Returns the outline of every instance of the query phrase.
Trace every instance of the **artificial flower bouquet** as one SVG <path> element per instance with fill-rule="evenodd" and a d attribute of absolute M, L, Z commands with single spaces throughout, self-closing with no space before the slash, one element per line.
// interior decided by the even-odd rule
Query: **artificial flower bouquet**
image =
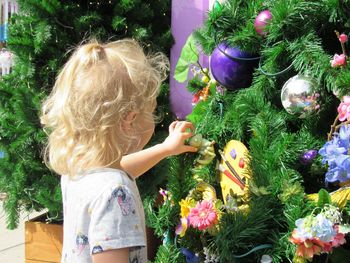
<path fill-rule="evenodd" d="M 182 237 L 185 235 L 186 231 L 190 226 L 197 229 L 201 231 L 207 231 L 212 234 L 215 234 L 219 221 L 221 210 L 222 204 L 221 200 L 217 199 L 216 196 L 215 189 L 209 184 L 204 182 L 200 182 L 195 189 L 192 190 L 186 198 L 180 201 L 181 212 L 181 216 L 180 223 L 176 229 L 176 234 Z"/>
<path fill-rule="evenodd" d="M 342 214 L 337 207 L 330 205 L 326 205 L 319 214 L 315 214 L 313 213 L 303 218 L 297 219 L 295 223 L 296 227 L 293 231 L 290 240 L 293 243 L 297 246 L 295 262 L 299 262 L 312 261 L 313 257 L 322 253 L 330 253 L 334 248 L 344 244 L 346 242 L 345 235 L 350 232 L 350 228 L 346 225 L 342 224 Z"/>
<path fill-rule="evenodd" d="M 350 198 L 350 139 L 350 96 L 344 96 L 338 108 L 338 115 L 334 122 L 328 135 L 328 140 L 318 152 L 322 157 L 322 163 L 328 166 L 328 170 L 325 176 L 325 181 L 326 185 L 330 183 L 340 185 L 339 189 L 329 194 L 326 190 L 321 190 L 318 195 L 314 194 L 307 196 L 312 200 L 328 200 L 322 207 L 318 201 L 318 208 L 314 208 L 322 210 L 318 213 L 313 212 L 305 217 L 297 219 L 295 222 L 296 227 L 291 234 L 290 241 L 296 245 L 296 252 L 294 262 L 302 262 L 311 261 L 315 255 L 319 255 L 323 253 L 331 253 L 333 249 L 346 243 L 345 235 L 350 232 L 350 226 L 343 223 L 343 216 L 341 210 Z M 338 124 L 339 120 L 342 123 Z"/>

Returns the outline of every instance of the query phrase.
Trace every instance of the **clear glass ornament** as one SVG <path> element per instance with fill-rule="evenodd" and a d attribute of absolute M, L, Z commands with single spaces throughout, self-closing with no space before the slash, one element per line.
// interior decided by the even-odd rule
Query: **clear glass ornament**
<path fill-rule="evenodd" d="M 281 93 L 281 99 L 283 107 L 285 108 L 287 112 L 294 115 L 298 115 L 299 118 L 304 118 L 315 112 L 320 108 L 319 101 L 320 95 L 315 91 L 317 86 L 317 82 L 313 78 L 306 76 L 300 75 L 296 75 L 288 80 L 283 86 Z"/>

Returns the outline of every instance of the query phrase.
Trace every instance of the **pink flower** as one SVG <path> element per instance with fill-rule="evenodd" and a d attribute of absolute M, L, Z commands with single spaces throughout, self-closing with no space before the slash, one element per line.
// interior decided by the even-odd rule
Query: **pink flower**
<path fill-rule="evenodd" d="M 324 252 L 328 253 L 332 252 L 333 249 L 332 242 L 323 242 L 323 249 L 322 253 Z"/>
<path fill-rule="evenodd" d="M 342 33 L 339 37 L 339 41 L 342 43 L 344 43 L 348 41 L 348 39 L 347 35 L 343 33 L 343 35 Z"/>
<path fill-rule="evenodd" d="M 331 66 L 334 68 L 346 65 L 347 64 L 346 57 L 344 54 L 338 55 L 339 54 L 335 54 L 333 58 L 334 59 L 329 62 L 331 62 Z"/>
<path fill-rule="evenodd" d="M 344 96 L 342 100 L 342 101 L 338 107 L 339 119 L 341 121 L 350 120 L 350 96 Z"/>
<path fill-rule="evenodd" d="M 333 240 L 331 241 L 332 247 L 337 247 L 341 245 L 346 243 L 346 241 L 344 237 L 345 237 L 345 234 L 341 233 L 339 233 L 339 226 L 337 225 L 335 225 L 334 228 L 335 229 L 337 233 Z"/>
<path fill-rule="evenodd" d="M 202 202 L 198 202 L 196 206 L 196 207 L 190 209 L 189 217 L 189 221 L 192 227 L 197 228 L 200 230 L 204 230 L 211 227 L 212 226 L 217 223 L 217 221 L 218 217 L 217 212 L 213 206 L 213 204 L 211 201 L 203 200 Z"/>

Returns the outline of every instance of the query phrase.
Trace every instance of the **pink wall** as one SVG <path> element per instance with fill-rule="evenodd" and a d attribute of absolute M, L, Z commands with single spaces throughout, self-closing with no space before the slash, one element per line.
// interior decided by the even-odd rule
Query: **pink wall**
<path fill-rule="evenodd" d="M 183 120 L 192 110 L 192 105 L 191 103 L 193 95 L 186 90 L 186 83 L 179 83 L 173 78 L 174 70 L 182 49 L 188 37 L 193 31 L 195 29 L 201 26 L 206 18 L 207 12 L 212 1 L 208 0 L 172 0 L 172 21 L 171 23 L 172 33 L 175 39 L 175 43 L 171 50 L 171 57 L 170 62 L 171 62 L 170 85 L 170 100 L 171 108 L 176 117 Z M 200 56 L 200 63 L 207 67 L 208 65 L 208 58 L 204 56 Z"/>

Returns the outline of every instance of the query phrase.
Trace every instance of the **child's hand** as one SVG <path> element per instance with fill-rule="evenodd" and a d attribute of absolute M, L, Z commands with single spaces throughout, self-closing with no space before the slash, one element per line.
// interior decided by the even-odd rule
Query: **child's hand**
<path fill-rule="evenodd" d="M 174 155 L 178 155 L 185 152 L 197 152 L 197 148 L 192 146 L 186 145 L 185 144 L 185 140 L 188 139 L 193 136 L 192 132 L 194 129 L 194 127 L 192 123 L 184 121 L 175 121 L 170 124 L 169 129 L 169 135 L 162 144 L 162 146 L 169 156 Z M 191 132 L 186 132 L 187 128 L 191 130 Z"/>

